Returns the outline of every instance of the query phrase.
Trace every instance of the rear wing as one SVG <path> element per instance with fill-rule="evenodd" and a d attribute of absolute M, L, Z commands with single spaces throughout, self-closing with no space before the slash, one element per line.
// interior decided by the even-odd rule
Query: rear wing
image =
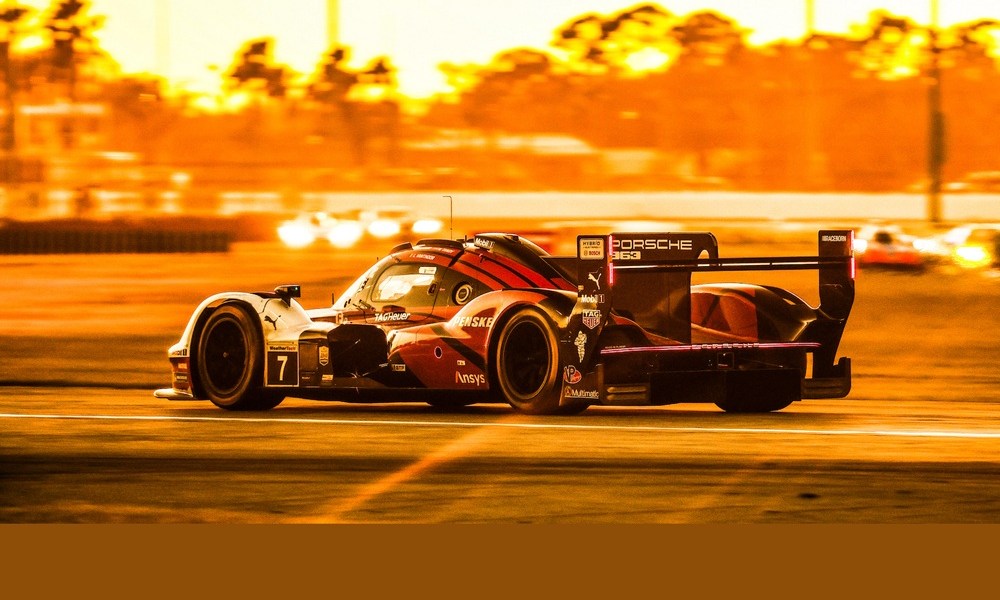
<path fill-rule="evenodd" d="M 578 300 L 571 317 L 569 332 L 579 331 L 577 353 L 573 361 L 582 367 L 588 363 L 599 335 L 612 310 L 637 322 L 640 326 L 685 344 L 691 343 L 691 277 L 694 272 L 727 271 L 818 270 L 820 305 L 815 309 L 817 317 L 796 341 L 820 343 L 814 357 L 814 372 L 818 377 L 838 371 L 833 362 L 855 295 L 855 264 L 853 254 L 853 230 L 820 230 L 818 234 L 818 253 L 814 256 L 719 258 L 717 239 L 710 233 L 615 233 L 608 235 L 580 235 L 577 239 Z"/>

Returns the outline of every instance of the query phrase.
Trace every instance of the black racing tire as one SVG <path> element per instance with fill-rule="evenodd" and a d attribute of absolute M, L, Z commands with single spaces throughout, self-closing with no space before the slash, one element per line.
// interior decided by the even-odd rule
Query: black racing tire
<path fill-rule="evenodd" d="M 515 313 L 503 326 L 499 334 L 495 352 L 496 379 L 499 392 L 508 403 L 518 411 L 527 414 L 560 414 L 559 397 L 560 390 L 559 375 L 558 341 L 554 325 L 535 308 L 524 308 Z"/>
<path fill-rule="evenodd" d="M 266 410 L 276 407 L 284 399 L 281 394 L 263 389 L 263 347 L 262 334 L 259 325 L 247 311 L 235 305 L 223 305 L 214 311 L 206 321 L 198 341 L 197 370 L 200 384 L 206 396 L 218 407 L 229 410 Z"/>

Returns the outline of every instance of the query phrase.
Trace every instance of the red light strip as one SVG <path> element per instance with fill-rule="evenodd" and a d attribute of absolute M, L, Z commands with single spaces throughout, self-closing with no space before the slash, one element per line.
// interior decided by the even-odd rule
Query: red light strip
<path fill-rule="evenodd" d="M 614 280 L 613 247 L 614 247 L 613 240 L 613 235 L 608 235 L 608 246 L 607 250 L 608 254 L 608 283 L 609 287 L 614 287 Z"/>
<path fill-rule="evenodd" d="M 738 343 L 717 343 L 663 346 L 620 348 L 603 349 L 599 352 L 603 355 L 648 352 L 675 352 L 735 350 L 782 349 L 795 349 L 820 348 L 822 344 L 815 342 L 752 342 Z"/>

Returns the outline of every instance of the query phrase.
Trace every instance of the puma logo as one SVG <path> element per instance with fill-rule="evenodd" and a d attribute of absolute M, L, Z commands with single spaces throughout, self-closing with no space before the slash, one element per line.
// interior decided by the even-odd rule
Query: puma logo
<path fill-rule="evenodd" d="M 594 282 L 596 286 L 596 289 L 600 290 L 600 278 L 603 273 L 599 272 L 595 277 L 594 273 L 588 273 L 588 279 Z"/>

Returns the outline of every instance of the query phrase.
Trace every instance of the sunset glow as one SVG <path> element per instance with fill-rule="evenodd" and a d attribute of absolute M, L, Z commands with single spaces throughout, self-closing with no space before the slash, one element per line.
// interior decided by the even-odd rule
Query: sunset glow
<path fill-rule="evenodd" d="M 219 90 L 223 77 L 241 46 L 251 38 L 270 37 L 275 39 L 274 58 L 306 78 L 313 73 L 329 46 L 326 28 L 327 0 L 214 0 L 209 3 L 202 0 L 90 0 L 89 14 L 105 17 L 97 36 L 125 73 L 150 73 L 165 76 L 173 89 L 212 94 Z M 479 0 L 338 0 L 340 41 L 350 48 L 350 67 L 362 68 L 378 56 L 387 55 L 398 69 L 400 92 L 411 97 L 425 97 L 448 90 L 447 80 L 438 67 L 442 62 L 487 64 L 498 52 L 519 46 L 551 51 L 553 32 L 570 20 L 590 12 L 606 16 L 642 3 L 632 0 L 511 0 L 501 3 Z M 781 39 L 798 40 L 807 32 L 807 0 L 668 0 L 657 4 L 674 14 L 683 15 L 711 9 L 736 20 L 746 30 L 750 44 L 764 44 Z M 923 24 L 931 20 L 931 0 L 813 0 L 816 31 L 845 34 L 868 21 L 869 12 L 880 8 Z M 938 0 L 941 27 L 985 17 L 1000 19 L 1000 4 L 994 0 Z M 628 59 L 636 71 L 657 70 L 670 60 L 661 52 L 643 52 Z M 44 10 L 50 4 L 47 0 L 22 0 L 21 4 Z"/>

